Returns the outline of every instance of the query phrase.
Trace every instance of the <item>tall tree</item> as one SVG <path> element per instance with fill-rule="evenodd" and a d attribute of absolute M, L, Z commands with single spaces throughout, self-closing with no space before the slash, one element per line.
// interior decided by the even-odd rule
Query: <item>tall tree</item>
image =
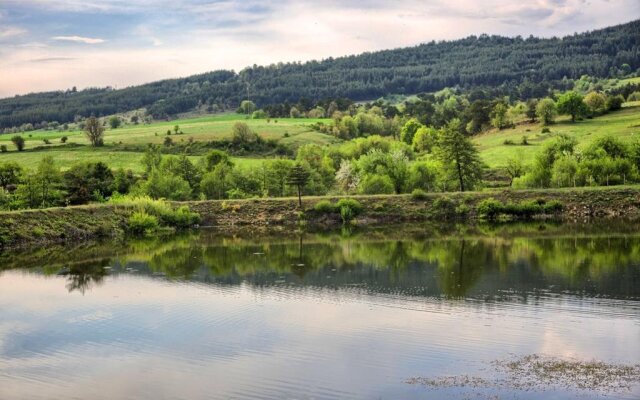
<path fill-rule="evenodd" d="M 582 95 L 574 91 L 569 91 L 560 96 L 557 103 L 558 112 L 562 114 L 567 114 L 571 116 L 572 122 L 575 122 L 576 118 L 586 114 L 587 108 L 583 100 L 584 100 Z"/>
<path fill-rule="evenodd" d="M 296 163 L 290 171 L 287 177 L 287 183 L 292 186 L 296 186 L 298 195 L 300 209 L 302 206 L 301 195 L 304 187 L 308 182 L 311 174 L 307 167 L 301 163 Z"/>
<path fill-rule="evenodd" d="M 96 147 L 102 146 L 104 143 L 104 129 L 97 118 L 93 116 L 86 120 L 85 127 L 85 134 L 93 146 Z"/>
<path fill-rule="evenodd" d="M 446 166 L 458 182 L 460 191 L 463 192 L 468 189 L 472 189 L 482 178 L 482 163 L 477 149 L 468 137 L 463 134 L 460 120 L 454 118 L 442 131 L 438 142 L 437 155 L 442 164 Z"/>

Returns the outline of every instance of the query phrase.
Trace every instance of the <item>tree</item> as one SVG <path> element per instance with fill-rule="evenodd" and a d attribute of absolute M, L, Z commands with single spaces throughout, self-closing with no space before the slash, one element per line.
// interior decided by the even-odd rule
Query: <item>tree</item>
<path fill-rule="evenodd" d="M 508 115 L 508 107 L 503 103 L 498 103 L 494 108 L 491 114 L 491 121 L 493 126 L 498 129 L 501 130 L 511 125 L 511 122 Z"/>
<path fill-rule="evenodd" d="M 413 138 L 412 147 L 415 152 L 422 153 L 420 152 L 430 153 L 437 142 L 437 132 L 434 128 L 422 126 L 415 133 Z"/>
<path fill-rule="evenodd" d="M 104 133 L 104 129 L 97 118 L 93 116 L 86 120 L 84 131 L 86 135 L 92 146 L 99 147 L 104 145 L 104 138 L 103 140 Z"/>
<path fill-rule="evenodd" d="M 112 171 L 105 163 L 101 162 L 94 163 L 89 162 L 74 165 L 64 173 L 64 180 L 67 193 L 67 198 L 70 204 L 84 204 L 92 200 L 99 200 L 111 195 L 113 191 L 114 181 L 114 177 Z"/>
<path fill-rule="evenodd" d="M 11 138 L 12 143 L 16 146 L 16 147 L 18 151 L 23 151 L 25 146 L 25 141 L 23 137 L 19 135 L 16 135 Z"/>
<path fill-rule="evenodd" d="M 592 115 L 604 114 L 607 110 L 606 104 L 607 100 L 603 94 L 596 92 L 590 92 L 584 97 L 584 102 L 591 116 Z"/>
<path fill-rule="evenodd" d="M 208 173 L 214 170 L 216 166 L 222 163 L 227 165 L 233 168 L 233 163 L 231 159 L 227 153 L 221 150 L 212 150 L 204 157 L 204 168 Z"/>
<path fill-rule="evenodd" d="M 121 119 L 117 116 L 111 116 L 109 120 L 109 125 L 111 129 L 116 129 L 121 126 Z"/>
<path fill-rule="evenodd" d="M 537 115 L 536 111 L 538 102 L 536 99 L 529 99 L 526 104 L 526 109 L 525 114 L 528 119 L 529 117 L 529 121 L 533 123 L 534 121 L 535 123 Z"/>
<path fill-rule="evenodd" d="M 302 207 L 301 194 L 302 196 L 302 190 L 309 180 L 311 174 L 307 167 L 301 163 L 296 163 L 290 171 L 287 177 L 287 183 L 292 186 L 295 186 L 297 190 L 299 201 L 299 206 Z"/>
<path fill-rule="evenodd" d="M 442 130 L 438 144 L 437 157 L 453 176 L 455 176 L 459 184 L 459 190 L 463 192 L 474 187 L 482 178 L 482 163 L 477 149 L 470 139 L 463 134 L 460 119 L 454 119 Z"/>
<path fill-rule="evenodd" d="M 338 170 L 335 175 L 335 180 L 336 184 L 342 193 L 350 194 L 356 190 L 360 182 L 360 177 L 354 165 L 350 161 L 343 159 Z"/>
<path fill-rule="evenodd" d="M 536 114 L 541 121 L 542 121 L 543 125 L 548 125 L 554 122 L 557 115 L 557 108 L 555 102 L 549 98 L 545 98 L 538 102 L 536 108 Z"/>
<path fill-rule="evenodd" d="M 149 144 L 144 154 L 142 159 L 142 163 L 145 167 L 145 170 L 147 174 L 151 173 L 154 170 L 158 168 L 162 160 L 162 156 L 161 151 L 159 146 L 151 144 Z"/>
<path fill-rule="evenodd" d="M 301 116 L 301 114 L 297 107 L 293 106 L 295 107 L 291 107 L 290 112 L 290 117 L 293 118 L 300 118 Z"/>
<path fill-rule="evenodd" d="M 414 118 L 406 122 L 401 129 L 400 134 L 400 140 L 410 145 L 413 143 L 414 136 L 419 129 L 424 126 L 416 119 Z"/>
<path fill-rule="evenodd" d="M 522 176 L 524 172 L 524 166 L 522 162 L 522 158 L 520 154 L 518 157 L 510 157 L 507 159 L 505 169 L 510 179 L 509 186 L 513 186 L 513 180 Z"/>
<path fill-rule="evenodd" d="M 8 162 L 4 163 L 0 163 L 0 189 L 6 188 L 10 185 L 16 185 L 19 183 L 21 174 L 22 174 L 22 169 L 18 163 L 14 162 Z"/>
<path fill-rule="evenodd" d="M 252 113 L 256 110 L 256 106 L 252 101 L 248 100 L 243 100 L 240 104 L 239 108 L 240 112 L 245 114 L 248 115 Z"/>
<path fill-rule="evenodd" d="M 587 108 L 584 102 L 584 99 L 582 95 L 574 91 L 569 91 L 560 96 L 558 100 L 557 107 L 558 112 L 562 114 L 567 114 L 571 116 L 572 122 L 575 122 L 576 118 L 586 114 Z"/>
<path fill-rule="evenodd" d="M 625 101 L 623 96 L 621 95 L 617 95 L 615 96 L 608 96 L 606 102 L 606 109 L 610 111 L 614 111 L 622 109 L 622 105 Z"/>
<path fill-rule="evenodd" d="M 232 139 L 234 143 L 239 144 L 243 144 L 256 142 L 258 139 L 258 135 L 254 132 L 251 129 L 246 123 L 242 122 L 235 122 L 232 128 Z"/>

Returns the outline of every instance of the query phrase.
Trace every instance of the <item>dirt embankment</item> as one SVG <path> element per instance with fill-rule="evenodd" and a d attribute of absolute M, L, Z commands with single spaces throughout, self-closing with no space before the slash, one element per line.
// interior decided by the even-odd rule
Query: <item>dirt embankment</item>
<path fill-rule="evenodd" d="M 504 203 L 519 203 L 529 201 L 550 202 L 555 200 L 562 204 L 562 210 L 552 217 L 567 220 L 579 220 L 613 218 L 640 219 L 640 187 L 596 188 L 550 190 L 496 191 L 432 194 L 416 199 L 409 195 L 367 196 L 353 196 L 362 206 L 362 213 L 357 217 L 356 224 L 381 224 L 408 221 L 421 221 L 474 220 L 478 218 L 477 205 L 484 199 L 493 198 Z M 73 242 L 108 237 L 124 237 L 129 211 L 109 204 L 95 205 L 0 213 L 0 248 L 35 247 L 55 243 Z M 264 229 L 276 225 L 329 225 L 342 223 L 339 214 L 318 212 L 313 208 L 321 199 L 335 203 L 339 197 L 309 197 L 303 199 L 303 209 L 298 208 L 297 198 L 183 202 L 202 217 L 202 225 L 226 229 L 235 226 L 254 227 Z"/>

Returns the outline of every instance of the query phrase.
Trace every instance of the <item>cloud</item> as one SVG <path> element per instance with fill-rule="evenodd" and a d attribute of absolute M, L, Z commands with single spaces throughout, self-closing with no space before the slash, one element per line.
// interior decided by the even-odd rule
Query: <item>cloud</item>
<path fill-rule="evenodd" d="M 56 36 L 51 38 L 54 40 L 61 41 L 68 41 L 81 43 L 88 44 L 98 44 L 103 43 L 106 41 L 104 39 L 96 38 L 92 38 L 77 36 Z"/>
<path fill-rule="evenodd" d="M 182 76 L 219 69 L 241 69 L 252 64 L 265 65 L 280 62 L 311 60 L 414 45 L 435 40 L 450 40 L 483 33 L 510 36 L 561 36 L 627 22 L 640 16 L 640 2 L 636 0 L 485 0 L 481 2 L 472 0 L 327 0 L 320 2 L 309 0 L 258 1 L 257 0 L 1 0 L 3 21 L 20 21 L 20 28 L 0 23 L 0 71 L 0 97 L 25 92 L 69 87 L 134 85 L 152 80 Z M 118 65 L 108 61 L 118 57 Z M 69 46 L 70 42 L 87 46 Z"/>
<path fill-rule="evenodd" d="M 27 33 L 27 30 L 18 27 L 14 27 L 8 26 L 9 27 L 0 28 L 0 39 L 3 39 L 21 35 Z"/>
<path fill-rule="evenodd" d="M 72 57 L 46 57 L 44 58 L 38 58 L 29 60 L 29 62 L 34 63 L 48 63 L 52 62 L 69 61 L 75 60 L 78 58 Z"/>

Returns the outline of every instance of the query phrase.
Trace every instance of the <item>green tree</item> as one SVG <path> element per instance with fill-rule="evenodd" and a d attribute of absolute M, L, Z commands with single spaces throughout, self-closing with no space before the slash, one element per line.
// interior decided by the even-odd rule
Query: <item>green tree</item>
<path fill-rule="evenodd" d="M 557 105 L 558 112 L 561 114 L 566 114 L 571 116 L 572 122 L 575 122 L 576 118 L 580 117 L 586 114 L 587 108 L 584 102 L 584 99 L 582 95 L 574 91 L 568 91 L 559 97 Z"/>
<path fill-rule="evenodd" d="M 538 101 L 535 99 L 529 99 L 526 104 L 526 109 L 525 114 L 527 118 L 528 118 L 531 123 L 535 122 L 537 117 L 537 111 L 536 113 Z"/>
<path fill-rule="evenodd" d="M 3 163 L 0 163 L 0 189 L 6 188 L 11 185 L 16 185 L 20 182 L 20 178 L 22 174 L 22 167 L 18 163 L 14 162 L 7 162 Z"/>
<path fill-rule="evenodd" d="M 227 165 L 233 168 L 233 163 L 229 155 L 225 152 L 221 150 L 212 150 L 204 157 L 204 167 L 205 171 L 210 172 L 214 170 L 216 166 L 222 163 Z"/>
<path fill-rule="evenodd" d="M 75 164 L 68 170 L 63 175 L 65 187 L 67 192 L 67 199 L 70 204 L 85 204 L 92 200 L 100 200 L 112 195 L 114 184 L 114 177 L 110 168 L 104 162 L 84 162 L 86 163 Z"/>
<path fill-rule="evenodd" d="M 510 126 L 511 122 L 508 115 L 508 106 L 501 102 L 496 104 L 492 111 L 491 116 L 491 122 L 494 127 L 500 130 Z"/>
<path fill-rule="evenodd" d="M 92 146 L 97 147 L 103 146 L 104 142 L 104 129 L 97 118 L 93 116 L 86 120 L 84 130 L 86 136 L 90 142 Z"/>
<path fill-rule="evenodd" d="M 454 119 L 442 130 L 438 144 L 437 157 L 455 178 L 459 185 L 459 190 L 463 192 L 468 189 L 474 188 L 482 179 L 482 163 L 477 149 L 470 139 L 462 133 L 461 123 L 459 119 Z"/>
<path fill-rule="evenodd" d="M 161 163 L 162 159 L 162 155 L 160 147 L 156 145 L 149 144 L 142 158 L 142 163 L 145 167 L 145 170 L 147 174 L 151 173 L 154 170 L 158 168 Z"/>
<path fill-rule="evenodd" d="M 307 167 L 302 163 L 298 162 L 291 169 L 287 177 L 287 183 L 292 186 L 296 187 L 299 200 L 299 206 L 302 207 L 302 203 L 301 198 L 303 189 L 308 182 L 311 174 Z"/>
<path fill-rule="evenodd" d="M 121 125 L 121 119 L 117 116 L 113 116 L 109 118 L 109 125 L 111 129 L 116 129 L 120 127 Z"/>
<path fill-rule="evenodd" d="M 550 98 L 545 98 L 538 102 L 536 108 L 536 114 L 541 121 L 542 121 L 543 125 L 548 125 L 553 124 L 557 115 L 557 107 L 555 102 Z"/>
<path fill-rule="evenodd" d="M 423 126 L 418 129 L 415 133 L 413 138 L 412 147 L 415 152 L 422 153 L 431 153 L 432 149 L 433 149 L 437 142 L 437 132 L 434 128 Z"/>
<path fill-rule="evenodd" d="M 16 146 L 16 147 L 18 151 L 23 151 L 25 147 L 25 142 L 24 138 L 20 135 L 16 135 L 11 138 L 12 143 Z"/>
<path fill-rule="evenodd" d="M 258 140 L 258 136 L 246 123 L 242 122 L 235 122 L 232 128 L 232 141 L 237 144 L 246 144 L 255 142 Z"/>
<path fill-rule="evenodd" d="M 597 115 L 605 113 L 607 111 L 606 104 L 607 99 L 603 94 L 596 92 L 589 92 L 584 98 L 584 102 L 591 116 L 592 115 Z"/>
<path fill-rule="evenodd" d="M 372 174 L 366 174 L 360 183 L 358 189 L 361 194 L 391 194 L 395 192 L 394 185 L 391 179 L 388 175 Z"/>
<path fill-rule="evenodd" d="M 414 136 L 418 130 L 423 126 L 417 119 L 413 118 L 406 122 L 401 129 L 400 134 L 400 140 L 410 145 L 413 143 Z"/>
<path fill-rule="evenodd" d="M 240 103 L 240 107 L 239 108 L 240 112 L 245 114 L 248 115 L 252 113 L 256 110 L 256 106 L 252 101 L 248 100 L 245 100 Z"/>

